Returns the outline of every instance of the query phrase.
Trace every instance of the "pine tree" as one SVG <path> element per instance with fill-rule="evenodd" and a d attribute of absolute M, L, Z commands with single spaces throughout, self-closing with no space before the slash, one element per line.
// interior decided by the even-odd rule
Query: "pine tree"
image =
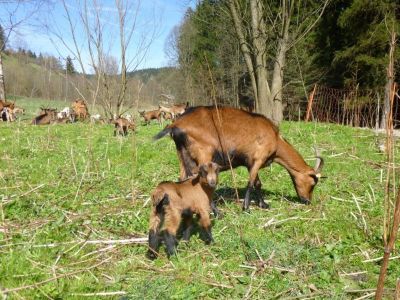
<path fill-rule="evenodd" d="M 76 72 L 75 68 L 73 64 L 72 59 L 70 56 L 67 56 L 66 61 L 66 70 L 68 74 L 75 74 Z"/>

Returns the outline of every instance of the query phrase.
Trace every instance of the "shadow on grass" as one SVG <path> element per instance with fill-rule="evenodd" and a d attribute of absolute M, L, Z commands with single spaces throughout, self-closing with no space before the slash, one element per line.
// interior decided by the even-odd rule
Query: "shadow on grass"
<path fill-rule="evenodd" d="M 230 187 L 224 187 L 216 190 L 215 192 L 216 196 L 214 199 L 217 199 L 217 205 L 221 205 L 225 202 L 230 203 L 236 201 L 236 192 L 234 188 Z M 276 198 L 277 194 L 273 192 L 265 190 L 266 189 L 261 189 L 261 196 L 267 204 L 271 198 Z M 288 202 L 304 204 L 304 202 L 300 200 L 300 197 L 288 195 L 284 197 Z M 239 199 L 244 199 L 247 189 L 246 187 L 236 189 L 238 190 Z M 253 191 L 250 198 L 252 200 L 250 203 L 251 205 L 255 205 L 254 200 L 257 194 L 255 191 Z M 220 200 L 222 196 L 223 200 Z"/>

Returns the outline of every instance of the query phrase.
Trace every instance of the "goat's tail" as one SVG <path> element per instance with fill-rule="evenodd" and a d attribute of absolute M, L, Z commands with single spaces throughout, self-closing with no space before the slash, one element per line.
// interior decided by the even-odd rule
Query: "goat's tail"
<path fill-rule="evenodd" d="M 154 141 L 162 138 L 166 135 L 171 133 L 173 127 L 171 125 L 173 124 L 166 126 L 165 128 L 156 135 L 153 138 Z"/>

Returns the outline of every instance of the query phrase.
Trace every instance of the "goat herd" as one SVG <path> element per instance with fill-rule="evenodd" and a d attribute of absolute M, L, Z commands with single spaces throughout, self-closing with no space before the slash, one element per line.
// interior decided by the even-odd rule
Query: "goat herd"
<path fill-rule="evenodd" d="M 129 130 L 135 131 L 135 124 L 131 114 L 126 114 L 119 116 L 114 115 L 112 119 L 105 119 L 99 114 L 94 114 L 90 115 L 85 100 L 78 99 L 71 103 L 71 107 L 66 107 L 60 111 L 53 108 L 41 108 L 41 112 L 31 122 L 32 125 L 41 125 L 58 124 L 73 123 L 77 121 L 82 121 L 89 120 L 94 123 L 109 123 L 115 125 L 114 135 L 118 134 L 126 136 Z M 151 120 L 157 120 L 161 126 L 163 120 L 173 120 L 184 113 L 189 104 L 177 104 L 170 107 L 159 105 L 159 109 L 145 112 L 146 111 L 139 111 L 140 116 L 142 117 L 146 125 L 150 123 Z M 12 122 L 16 120 L 18 115 L 26 113 L 24 109 L 15 105 L 15 103 L 2 100 L 0 100 L 0 120 L 8 122 Z"/>
<path fill-rule="evenodd" d="M 154 119 L 161 123 L 161 118 L 169 119 L 173 121 L 153 138 L 157 140 L 169 134 L 174 141 L 179 159 L 180 173 L 180 182 L 161 182 L 152 193 L 152 206 L 149 225 L 149 240 L 148 257 L 152 259 L 157 257 L 161 242 L 165 244 L 168 257 L 175 253 L 177 244 L 177 233 L 181 231 L 183 240 L 189 241 L 193 228 L 193 216 L 197 216 L 201 231 L 200 236 L 207 245 L 213 241 L 211 230 L 210 212 L 213 212 L 214 217 L 218 217 L 218 210 L 212 198 L 217 185 L 219 172 L 242 166 L 248 169 L 249 179 L 243 205 L 243 210 L 249 210 L 251 198 L 261 208 L 268 208 L 268 204 L 264 202 L 261 190 L 262 184 L 258 175 L 259 170 L 275 162 L 283 166 L 289 173 L 300 202 L 307 204 L 311 202 L 313 190 L 321 177 L 321 171 L 324 164 L 323 158 L 316 154 L 316 164 L 314 168 L 310 167 L 299 153 L 280 135 L 277 127 L 268 119 L 261 115 L 230 107 L 218 107 L 210 106 L 188 107 L 188 103 L 169 107 L 160 105 L 158 110 L 139 112 L 147 124 Z M 99 121 L 100 117 L 96 115 L 96 119 L 89 115 L 86 104 L 83 100 L 75 100 L 70 107 L 58 112 L 53 109 L 43 109 L 42 113 L 33 119 L 32 124 L 46 124 L 71 122 L 88 118 Z M 126 136 L 128 128 L 134 130 L 135 126 L 130 116 L 120 117 L 109 121 L 115 125 L 115 132 Z M 0 102 L 1 117 L 6 120 L 16 107 L 7 102 Z"/>

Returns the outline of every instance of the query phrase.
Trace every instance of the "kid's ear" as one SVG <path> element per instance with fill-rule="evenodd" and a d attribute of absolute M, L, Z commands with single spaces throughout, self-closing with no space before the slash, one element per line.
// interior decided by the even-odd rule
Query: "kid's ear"
<path fill-rule="evenodd" d="M 206 170 L 207 166 L 203 164 L 199 166 L 199 175 L 202 177 L 206 177 L 207 175 L 207 168 Z"/>
<path fill-rule="evenodd" d="M 217 171 L 215 172 L 219 172 L 221 168 L 221 166 L 219 164 L 212 162 L 212 164 L 213 168 Z"/>

